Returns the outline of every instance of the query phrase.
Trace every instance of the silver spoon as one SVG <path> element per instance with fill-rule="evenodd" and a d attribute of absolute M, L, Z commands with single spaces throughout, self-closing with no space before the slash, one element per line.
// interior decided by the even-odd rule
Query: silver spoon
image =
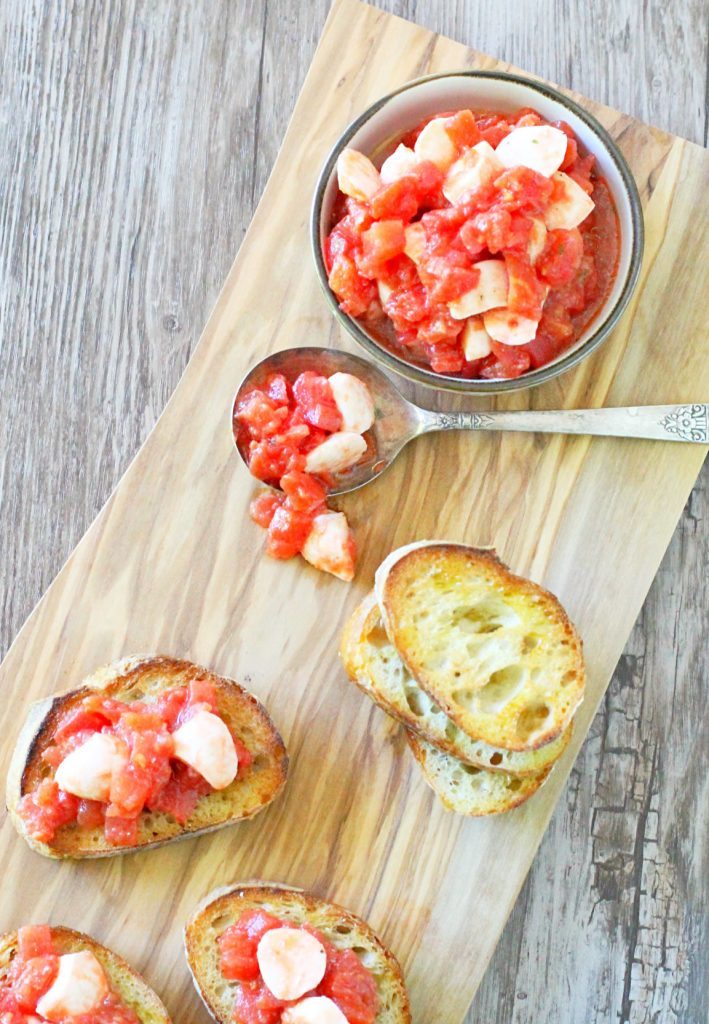
<path fill-rule="evenodd" d="M 361 462 L 337 476 L 331 494 L 342 494 L 356 489 L 370 482 L 388 467 L 407 443 L 422 434 L 440 430 L 515 431 L 639 438 L 709 444 L 709 404 L 704 403 L 581 410 L 458 412 L 437 412 L 423 409 L 406 400 L 385 374 L 365 360 L 341 351 L 312 347 L 302 347 L 279 351 L 267 357 L 250 370 L 239 387 L 234 404 L 234 415 L 241 398 L 253 388 L 264 384 L 269 376 L 279 372 L 292 382 L 303 371 L 309 370 L 328 376 L 336 372 L 344 372 L 356 376 L 366 383 L 372 393 L 376 410 L 376 419 L 371 431 L 374 443 Z M 236 418 L 233 422 L 235 443 L 244 462 L 248 465 L 247 450 Z"/>

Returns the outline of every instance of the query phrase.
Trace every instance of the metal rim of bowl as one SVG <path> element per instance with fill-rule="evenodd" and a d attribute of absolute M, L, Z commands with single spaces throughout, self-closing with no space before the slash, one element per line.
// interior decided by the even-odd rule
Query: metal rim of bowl
<path fill-rule="evenodd" d="M 572 368 L 598 348 L 618 322 L 628 304 L 637 284 L 641 268 L 644 248 L 644 226 L 641 203 L 636 183 L 626 161 L 614 141 L 600 123 L 580 105 L 552 87 L 520 75 L 504 72 L 477 70 L 461 70 L 428 75 L 411 81 L 375 101 L 345 129 L 332 148 L 318 177 L 311 209 L 310 226 L 311 243 L 320 285 L 336 317 L 352 337 L 376 359 L 398 374 L 414 382 L 430 387 L 470 394 L 489 394 L 519 390 L 545 383 Z M 575 114 L 597 136 L 616 166 L 628 199 L 633 235 L 628 271 L 618 299 L 583 345 L 556 363 L 538 368 L 513 379 L 469 379 L 440 374 L 408 362 L 374 341 L 361 327 L 357 320 L 342 311 L 329 285 L 320 239 L 321 215 L 324 194 L 333 172 L 340 152 L 363 125 L 394 98 L 404 92 L 427 82 L 454 77 L 461 77 L 510 81 L 531 89 L 560 104 Z"/>

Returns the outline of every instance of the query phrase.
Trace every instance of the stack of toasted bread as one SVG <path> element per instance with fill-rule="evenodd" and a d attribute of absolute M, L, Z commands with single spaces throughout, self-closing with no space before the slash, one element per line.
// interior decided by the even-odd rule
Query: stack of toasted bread
<path fill-rule="evenodd" d="M 570 740 L 573 716 L 583 698 L 585 674 L 580 638 L 557 599 L 537 585 L 510 572 L 493 552 L 445 542 L 423 542 L 398 549 L 383 562 L 375 576 L 375 588 L 353 613 L 342 636 L 341 655 L 348 675 L 372 700 L 405 726 L 407 741 L 428 782 L 450 811 L 476 816 L 502 812 L 518 806 L 539 789 Z"/>

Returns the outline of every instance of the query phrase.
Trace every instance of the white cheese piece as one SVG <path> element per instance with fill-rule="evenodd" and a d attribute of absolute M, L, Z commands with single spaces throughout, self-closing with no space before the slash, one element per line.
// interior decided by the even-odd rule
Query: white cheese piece
<path fill-rule="evenodd" d="M 559 196 L 553 199 L 543 214 L 545 225 L 549 230 L 562 229 L 569 230 L 576 227 L 585 220 L 594 208 L 595 204 L 591 198 L 574 179 L 562 172 L 558 172 L 551 177 L 556 184 L 554 193 Z"/>
<path fill-rule="evenodd" d="M 307 538 L 301 553 L 305 560 L 318 569 L 329 573 L 346 581 L 350 581 L 354 574 L 352 547 L 352 536 L 345 514 L 340 512 L 327 512 L 315 517 L 310 533 Z"/>
<path fill-rule="evenodd" d="M 341 431 L 332 434 L 324 441 L 309 452 L 306 457 L 305 470 L 309 473 L 315 474 L 340 472 L 356 464 L 367 450 L 367 445 L 359 433 Z"/>
<path fill-rule="evenodd" d="M 377 280 L 377 289 L 380 302 L 383 307 L 384 305 L 393 292 L 393 289 L 382 280 Z"/>
<path fill-rule="evenodd" d="M 187 764 L 200 774 L 216 790 L 224 789 L 235 779 L 238 768 L 238 757 L 231 734 L 225 722 L 217 715 L 201 708 L 172 734 L 174 745 L 174 757 Z"/>
<path fill-rule="evenodd" d="M 359 201 L 367 200 L 380 189 L 382 184 L 380 175 L 373 163 L 363 154 L 353 149 L 346 148 L 340 154 L 337 161 L 337 167 L 338 185 L 341 192 Z"/>
<path fill-rule="evenodd" d="M 455 161 L 457 154 L 457 149 L 446 129 L 448 118 L 434 118 L 421 131 L 414 145 L 414 153 L 420 161 L 427 160 L 435 164 L 441 170 L 445 172 Z"/>
<path fill-rule="evenodd" d="M 322 996 L 308 997 L 294 1006 L 285 1009 L 281 1018 L 282 1024 L 348 1024 L 347 1018 L 338 1007 L 330 998 Z"/>
<path fill-rule="evenodd" d="M 490 144 L 482 141 L 471 148 L 452 165 L 448 171 L 442 190 L 444 195 L 454 206 L 467 194 L 493 181 L 501 172 L 504 168 Z"/>
<path fill-rule="evenodd" d="M 69 753 L 56 769 L 55 780 L 59 788 L 82 799 L 102 801 L 109 801 L 111 781 L 115 772 L 119 771 L 128 760 L 127 753 L 115 737 L 102 733 L 94 733 L 89 739 Z"/>
<path fill-rule="evenodd" d="M 297 999 L 317 986 L 324 976 L 327 964 L 327 957 L 325 949 L 318 939 L 310 933 L 298 928 L 283 927 L 270 930 L 263 935 L 257 947 L 257 960 L 264 983 L 276 998 L 288 1001 Z"/>
<path fill-rule="evenodd" d="M 424 226 L 420 222 L 416 222 L 406 226 L 405 231 L 405 243 L 404 252 L 414 263 L 418 264 L 424 255 L 426 239 L 426 234 Z"/>
<path fill-rule="evenodd" d="M 469 363 L 485 357 L 491 353 L 491 338 L 485 328 L 483 321 L 480 317 L 472 317 L 466 321 L 461 337 L 461 341 L 465 358 Z"/>
<path fill-rule="evenodd" d="M 525 126 L 516 128 L 499 143 L 495 151 L 497 157 L 505 167 L 525 166 L 548 178 L 558 170 L 564 160 L 568 140 L 564 132 L 549 125 L 538 126 Z"/>
<path fill-rule="evenodd" d="M 530 235 L 528 246 L 528 254 L 531 265 L 534 265 L 543 251 L 546 243 L 547 233 L 547 228 L 542 219 L 538 218 L 532 218 L 532 229 Z"/>
<path fill-rule="evenodd" d="M 508 299 L 508 276 L 504 261 L 498 259 L 482 260 L 473 265 L 473 269 L 479 270 L 480 276 L 478 283 L 474 288 L 457 299 L 448 303 L 449 310 L 453 319 L 466 319 L 490 309 L 506 306 Z"/>
<path fill-rule="evenodd" d="M 90 950 L 61 955 L 58 959 L 58 972 L 51 986 L 38 1001 L 36 1009 L 42 1018 L 52 1022 L 90 1013 L 97 1009 L 107 995 L 109 990 L 105 974 L 100 963 Z"/>
<path fill-rule="evenodd" d="M 335 402 L 343 421 L 343 430 L 347 432 L 364 433 L 372 426 L 375 416 L 374 404 L 370 390 L 365 383 L 352 374 L 338 372 L 328 378 Z"/>
<path fill-rule="evenodd" d="M 401 143 L 392 154 L 383 161 L 380 171 L 380 176 L 382 183 L 389 184 L 411 173 L 415 168 L 419 161 L 414 151 Z"/>
<path fill-rule="evenodd" d="M 539 321 L 524 317 L 507 309 L 495 309 L 485 313 L 483 319 L 485 328 L 491 338 L 497 342 L 512 346 L 523 345 L 533 340 L 536 334 Z"/>

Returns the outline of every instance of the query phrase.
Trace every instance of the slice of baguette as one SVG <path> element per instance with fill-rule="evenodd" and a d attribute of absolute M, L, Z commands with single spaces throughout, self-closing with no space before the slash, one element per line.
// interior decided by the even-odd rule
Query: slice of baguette
<path fill-rule="evenodd" d="M 53 927 L 51 931 L 55 947 L 59 955 L 87 950 L 93 953 L 104 969 L 110 986 L 126 1006 L 132 1009 L 142 1024 L 171 1024 L 171 1019 L 160 999 L 141 976 L 123 959 L 85 934 L 63 927 Z M 17 931 L 0 935 L 0 983 L 4 977 L 17 951 Z"/>
<path fill-rule="evenodd" d="M 83 681 L 79 688 L 45 699 L 32 705 L 15 747 L 8 775 L 6 797 L 9 814 L 17 830 L 33 849 L 50 858 L 93 858 L 111 856 L 159 846 L 165 843 L 215 830 L 252 816 L 265 808 L 283 788 L 287 777 L 288 759 L 284 743 L 265 709 L 256 698 L 232 680 L 218 676 L 190 662 L 160 655 L 148 655 L 127 658 L 100 669 Z M 30 837 L 18 812 L 21 797 L 31 791 L 51 771 L 42 760 L 42 753 L 50 743 L 60 716 L 92 692 L 99 691 L 105 696 L 128 702 L 140 700 L 149 701 L 168 689 L 187 684 L 197 676 L 209 679 L 217 688 L 219 714 L 254 756 L 252 765 L 228 787 L 201 798 L 193 814 L 184 826 L 167 814 L 144 811 L 139 821 L 137 844 L 127 847 L 113 847 L 106 842 L 102 827 L 82 828 L 74 823 L 58 829 L 51 846 Z"/>
<path fill-rule="evenodd" d="M 425 780 L 434 791 L 448 810 L 463 815 L 476 817 L 502 813 L 514 809 L 527 800 L 540 788 L 554 767 L 550 766 L 536 774 L 522 777 L 502 772 L 491 772 L 465 763 L 443 752 L 407 729 L 406 738 L 411 750 L 420 766 Z"/>
<path fill-rule="evenodd" d="M 308 923 L 339 949 L 352 949 L 374 977 L 380 1000 L 380 1007 L 375 1024 L 411 1024 L 411 1013 L 401 968 L 393 955 L 382 943 L 366 923 L 347 910 L 323 900 L 310 893 L 278 884 L 262 882 L 250 882 L 214 890 L 200 903 L 185 927 L 184 940 L 188 963 L 196 987 L 208 1010 L 218 1024 L 231 1024 L 238 982 L 226 981 L 220 971 L 217 938 L 228 926 L 236 922 L 245 911 L 260 908 L 296 926 Z"/>
<path fill-rule="evenodd" d="M 418 684 L 399 657 L 382 624 L 381 615 L 374 593 L 370 593 L 352 614 L 343 632 L 341 654 L 344 666 L 353 682 L 388 714 L 397 719 L 428 742 L 461 761 L 491 771 L 505 772 L 521 775 L 534 775 L 557 760 L 570 741 L 573 723 L 555 740 L 535 750 L 515 751 L 493 746 L 467 736 L 445 713 Z"/>
<path fill-rule="evenodd" d="M 492 745 L 518 751 L 536 749 L 558 738 L 568 726 L 584 694 L 585 672 L 580 638 L 557 599 L 535 583 L 512 574 L 492 551 L 443 542 L 409 550 L 396 560 L 390 558 L 378 571 L 375 586 L 385 628 L 396 650 L 421 687 L 467 735 Z"/>

